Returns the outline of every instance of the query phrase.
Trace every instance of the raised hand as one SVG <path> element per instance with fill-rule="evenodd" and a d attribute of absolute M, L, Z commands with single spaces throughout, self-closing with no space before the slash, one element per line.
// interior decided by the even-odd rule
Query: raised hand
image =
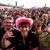
<path fill-rule="evenodd" d="M 7 39 L 11 37 L 15 37 L 12 32 L 13 31 L 8 31 L 4 34 L 3 38 L 6 38 Z"/>

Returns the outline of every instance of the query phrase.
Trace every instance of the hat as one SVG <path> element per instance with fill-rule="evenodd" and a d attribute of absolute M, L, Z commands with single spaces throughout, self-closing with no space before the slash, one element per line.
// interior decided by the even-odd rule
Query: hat
<path fill-rule="evenodd" d="M 17 28 L 19 29 L 20 24 L 23 23 L 28 23 L 31 27 L 33 23 L 33 20 L 31 18 L 21 17 L 17 19 L 16 18 L 16 23 L 15 23 Z"/>

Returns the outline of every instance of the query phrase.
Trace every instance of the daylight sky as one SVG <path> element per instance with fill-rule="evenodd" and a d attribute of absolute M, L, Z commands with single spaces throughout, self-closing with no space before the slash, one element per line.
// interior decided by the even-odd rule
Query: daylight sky
<path fill-rule="evenodd" d="M 21 6 L 24 5 L 24 8 L 28 8 L 35 7 L 43 7 L 45 4 L 46 2 L 46 6 L 50 7 L 50 0 L 5 0 L 0 0 L 0 3 L 6 4 L 15 5 L 15 2 L 17 1 L 17 6 Z"/>

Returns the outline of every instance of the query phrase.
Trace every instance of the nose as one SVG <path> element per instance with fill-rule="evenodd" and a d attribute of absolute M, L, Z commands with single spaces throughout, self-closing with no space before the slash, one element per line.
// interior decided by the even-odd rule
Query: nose
<path fill-rule="evenodd" d="M 26 29 L 24 26 L 23 30 L 25 31 Z"/>

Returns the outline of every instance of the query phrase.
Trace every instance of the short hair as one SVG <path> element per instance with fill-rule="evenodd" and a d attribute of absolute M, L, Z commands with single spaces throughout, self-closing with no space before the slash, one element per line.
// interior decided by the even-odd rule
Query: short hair
<path fill-rule="evenodd" d="M 29 26 L 30 27 L 29 23 L 23 22 L 25 23 L 21 23 L 20 22 L 19 27 L 24 27 Z"/>
<path fill-rule="evenodd" d="M 14 21 L 12 17 L 8 17 L 4 19 L 3 23 L 8 20 L 11 20 L 13 23 Z"/>
<path fill-rule="evenodd" d="M 33 24 L 34 29 L 37 25 L 37 27 L 42 27 L 42 24 L 40 20 L 35 20 Z"/>
<path fill-rule="evenodd" d="M 9 20 L 7 19 L 12 20 L 14 19 L 12 17 L 8 17 L 3 20 Z"/>
<path fill-rule="evenodd" d="M 42 14 L 42 16 L 49 16 L 47 15 L 49 14 L 46 13 Z"/>
<path fill-rule="evenodd" d="M 14 18 L 10 17 L 5 18 L 7 19 L 14 20 L 12 19 Z"/>

